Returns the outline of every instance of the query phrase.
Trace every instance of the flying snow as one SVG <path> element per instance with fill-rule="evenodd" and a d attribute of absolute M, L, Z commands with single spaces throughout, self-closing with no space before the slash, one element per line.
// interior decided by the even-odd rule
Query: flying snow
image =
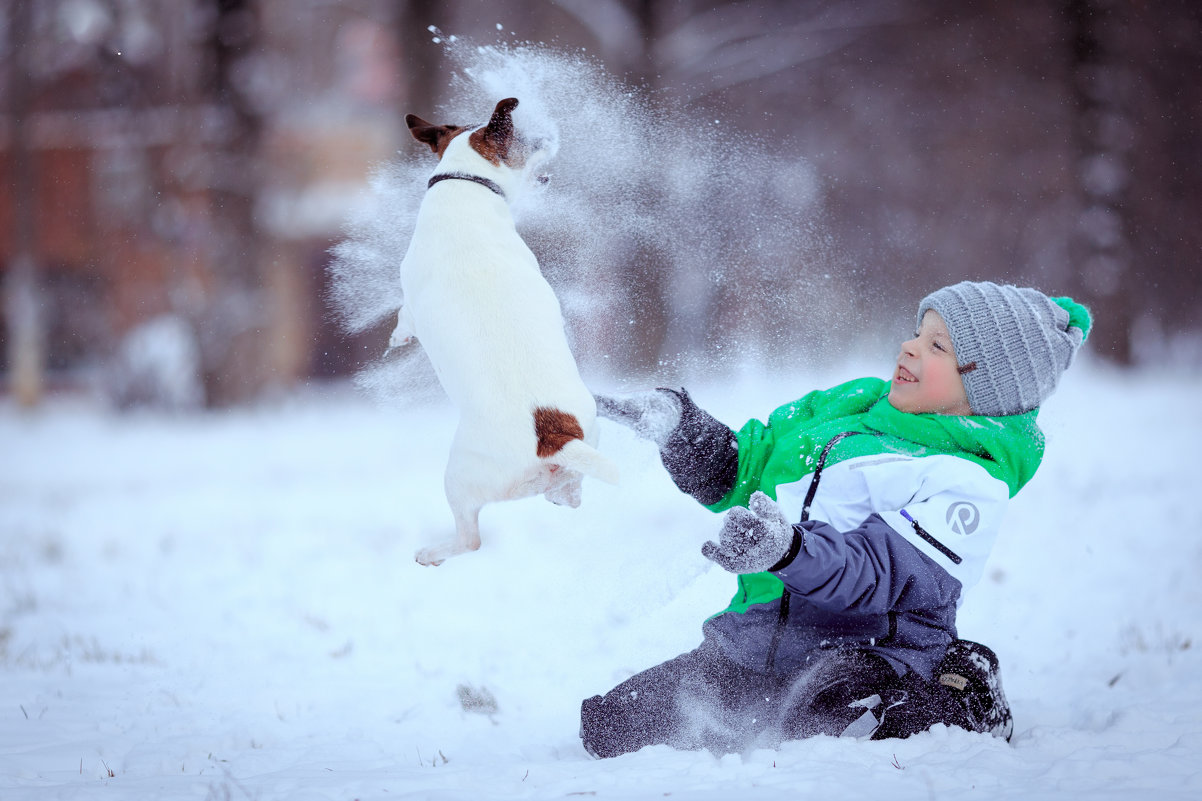
<path fill-rule="evenodd" d="M 770 151 L 764 144 L 654 94 L 622 84 L 587 56 L 533 44 L 483 45 L 439 35 L 453 68 L 445 101 L 436 108 L 407 110 L 438 123 L 473 124 L 485 121 L 498 100 L 515 96 L 521 103 L 512 116 L 521 134 L 547 141 L 551 158 L 536 167 L 551 178 L 545 185 L 531 180 L 530 190 L 512 200 L 516 223 L 560 298 L 578 359 L 587 367 L 630 349 L 643 332 L 640 325 L 615 327 L 613 320 L 666 318 L 665 352 L 723 352 L 705 340 L 725 331 L 744 336 L 748 342 L 795 337 L 805 332 L 779 323 L 802 301 L 820 317 L 823 297 L 835 288 L 820 216 L 821 187 L 809 164 L 800 157 Z M 363 331 L 391 317 L 402 301 L 397 270 L 408 245 L 427 179 L 435 168 L 427 149 L 416 145 L 372 176 L 372 201 L 349 222 L 332 264 L 332 303 L 351 332 Z M 412 391 L 422 359 L 381 360 L 361 377 L 361 383 L 386 394 Z"/>

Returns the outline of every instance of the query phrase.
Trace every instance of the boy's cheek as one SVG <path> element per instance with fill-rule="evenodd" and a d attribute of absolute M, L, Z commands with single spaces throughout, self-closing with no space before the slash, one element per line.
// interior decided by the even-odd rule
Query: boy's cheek
<path fill-rule="evenodd" d="M 908 412 L 912 403 L 912 387 L 894 382 L 887 397 L 891 404 L 900 411 Z"/>

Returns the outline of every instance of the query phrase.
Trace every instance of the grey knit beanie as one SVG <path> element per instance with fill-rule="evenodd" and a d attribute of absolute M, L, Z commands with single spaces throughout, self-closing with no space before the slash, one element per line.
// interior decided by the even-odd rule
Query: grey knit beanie
<path fill-rule="evenodd" d="M 1071 364 L 1074 355 L 1087 335 L 1092 322 L 1088 309 L 1069 298 L 1050 298 L 1037 290 L 984 282 L 963 282 L 935 291 L 920 302 L 918 313 L 919 325 L 926 310 L 934 309 L 946 322 L 961 371 L 968 402 L 973 414 L 992 416 L 1019 414 L 1038 407 L 1055 389 L 1061 373 Z"/>

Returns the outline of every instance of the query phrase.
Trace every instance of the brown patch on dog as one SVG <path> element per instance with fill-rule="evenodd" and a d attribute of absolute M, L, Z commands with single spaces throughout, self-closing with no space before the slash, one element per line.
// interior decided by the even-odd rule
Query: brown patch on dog
<path fill-rule="evenodd" d="M 516 140 L 511 114 L 518 105 L 517 98 L 509 98 L 499 101 L 489 122 L 486 126 L 473 132 L 469 140 L 473 149 L 496 167 L 510 159 L 511 150 Z"/>
<path fill-rule="evenodd" d="M 537 438 L 536 454 L 540 458 L 546 458 L 557 453 L 572 439 L 583 439 L 584 433 L 579 421 L 575 416 L 557 409 L 548 407 L 537 407 L 533 413 L 534 428 Z"/>
<path fill-rule="evenodd" d="M 451 140 L 468 129 L 464 126 L 450 125 L 437 125 L 430 123 L 415 115 L 409 113 L 405 119 L 407 126 L 415 139 L 428 145 L 434 153 L 441 158 Z"/>

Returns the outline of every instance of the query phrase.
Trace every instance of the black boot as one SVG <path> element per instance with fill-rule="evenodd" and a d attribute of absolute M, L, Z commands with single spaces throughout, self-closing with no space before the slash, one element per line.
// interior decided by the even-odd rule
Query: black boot
<path fill-rule="evenodd" d="M 949 646 L 946 654 L 935 673 L 936 679 L 964 711 L 964 727 L 972 731 L 988 733 L 1009 740 L 1013 730 L 1012 715 L 1001 684 L 998 660 L 995 653 L 985 645 L 965 640 L 955 640 Z"/>

